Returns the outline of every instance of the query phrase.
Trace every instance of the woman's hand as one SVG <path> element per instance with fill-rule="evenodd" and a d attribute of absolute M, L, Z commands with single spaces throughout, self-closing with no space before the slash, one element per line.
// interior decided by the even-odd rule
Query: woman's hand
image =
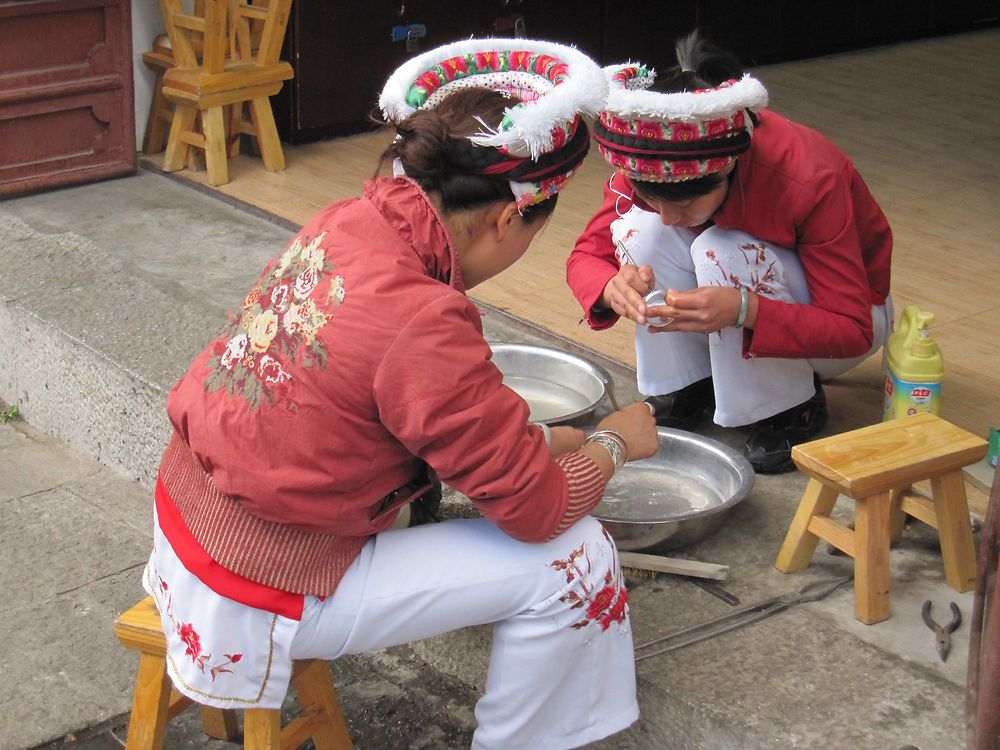
<path fill-rule="evenodd" d="M 625 441 L 627 449 L 627 460 L 631 461 L 649 457 L 656 454 L 659 448 L 658 436 L 656 423 L 649 405 L 644 402 L 637 402 L 621 409 L 605 417 L 597 426 L 598 430 L 613 430 L 621 435 Z"/>
<path fill-rule="evenodd" d="M 636 266 L 628 264 L 622 266 L 617 274 L 607 282 L 599 302 L 604 308 L 613 310 L 617 314 L 642 325 L 647 323 L 647 309 L 643 299 L 654 287 L 655 276 L 650 266 Z"/>
<path fill-rule="evenodd" d="M 669 325 L 660 327 L 650 326 L 648 330 L 653 333 L 679 331 L 706 333 L 713 333 L 736 324 L 741 305 L 741 295 L 738 288 L 725 286 L 708 286 L 685 291 L 668 290 L 665 305 L 650 307 L 647 312 L 650 317 L 657 316 L 674 319 Z M 743 327 L 752 329 L 755 321 L 758 301 L 756 294 L 749 292 L 748 297 L 748 309 Z"/>
<path fill-rule="evenodd" d="M 626 460 L 631 461 L 649 457 L 655 454 L 659 448 L 658 435 L 651 409 L 645 402 L 638 402 L 619 410 L 604 418 L 597 426 L 597 430 L 613 430 L 621 436 L 625 443 Z M 580 448 L 579 453 L 590 458 L 599 467 L 606 481 L 610 480 L 615 471 L 615 464 L 612 455 L 606 447 L 595 442 L 585 444 Z"/>
<path fill-rule="evenodd" d="M 550 428 L 550 438 L 549 449 L 550 455 L 554 457 L 567 453 L 579 450 L 582 446 L 586 438 L 586 434 L 581 430 L 573 427 L 565 426 L 556 426 Z"/>

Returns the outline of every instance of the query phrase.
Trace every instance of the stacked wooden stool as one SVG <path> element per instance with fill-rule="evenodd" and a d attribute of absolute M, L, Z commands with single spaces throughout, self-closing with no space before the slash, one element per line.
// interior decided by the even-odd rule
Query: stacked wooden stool
<path fill-rule="evenodd" d="M 962 468 L 983 458 L 987 442 L 933 415 L 923 413 L 795 446 L 791 452 L 795 465 L 811 478 L 774 564 L 785 573 L 801 571 L 809 565 L 820 538 L 855 559 L 855 617 L 868 625 L 891 617 L 889 551 L 891 542 L 901 538 L 907 514 L 938 530 L 946 581 L 951 588 L 964 593 L 975 586 L 976 562 Z M 840 494 L 855 502 L 855 520 L 853 530 L 829 516 Z M 911 491 L 911 484 L 930 479 L 932 498 Z"/>
<path fill-rule="evenodd" d="M 119 617 L 115 623 L 115 634 L 125 646 L 141 653 L 125 750 L 158 750 L 162 748 L 168 722 L 194 703 L 173 688 L 166 669 L 166 641 L 162 631 L 160 618 L 152 599 L 147 597 Z M 318 750 L 352 750 L 353 746 L 326 663 L 321 660 L 294 661 L 292 680 L 302 712 L 283 728 L 279 709 L 244 709 L 244 748 L 251 750 L 291 750 L 311 739 Z M 235 710 L 200 706 L 203 729 L 209 736 L 228 741 L 238 738 L 238 730 Z"/>

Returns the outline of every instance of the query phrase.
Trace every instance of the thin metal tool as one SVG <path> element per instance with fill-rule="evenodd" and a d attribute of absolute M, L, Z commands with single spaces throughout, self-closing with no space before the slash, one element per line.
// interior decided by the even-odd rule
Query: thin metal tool
<path fill-rule="evenodd" d="M 741 602 L 740 598 L 725 589 L 714 582 L 697 579 L 691 579 L 692 583 L 713 596 L 731 606 L 738 606 Z"/>
<path fill-rule="evenodd" d="M 648 292 L 644 297 L 645 304 L 649 306 L 658 306 L 666 304 L 666 290 L 659 289 L 655 289 Z M 623 242 L 620 241 L 615 243 L 620 258 L 628 264 L 632 265 L 638 268 L 639 264 L 633 258 L 625 246 Z M 667 327 L 674 321 L 674 317 L 666 317 L 654 316 L 648 320 L 648 324 L 654 327 Z M 655 320 L 661 322 L 652 322 Z"/>
<path fill-rule="evenodd" d="M 952 619 L 947 625 L 941 625 L 934 621 L 930 614 L 932 606 L 931 600 L 926 600 L 922 608 L 922 617 L 925 623 L 936 635 L 936 646 L 937 652 L 942 662 L 946 661 L 951 648 L 951 634 L 960 626 L 962 619 L 960 610 L 956 603 L 952 602 L 950 604 Z"/>
<path fill-rule="evenodd" d="M 756 622 L 800 603 L 819 601 L 853 578 L 853 575 L 839 578 L 812 582 L 792 593 L 779 595 L 763 601 L 741 607 L 721 616 L 658 638 L 635 647 L 637 662 L 668 652 L 673 651 Z M 641 650 L 683 637 L 688 636 L 654 651 L 638 654 Z"/>

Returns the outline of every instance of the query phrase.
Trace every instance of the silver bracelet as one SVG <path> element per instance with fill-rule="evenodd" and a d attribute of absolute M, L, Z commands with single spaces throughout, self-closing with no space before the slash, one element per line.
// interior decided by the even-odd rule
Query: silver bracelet
<path fill-rule="evenodd" d="M 622 468 L 628 459 L 627 445 L 622 435 L 615 430 L 597 430 L 586 438 L 585 443 L 595 443 L 604 447 L 609 453 L 613 460 L 616 472 Z"/>

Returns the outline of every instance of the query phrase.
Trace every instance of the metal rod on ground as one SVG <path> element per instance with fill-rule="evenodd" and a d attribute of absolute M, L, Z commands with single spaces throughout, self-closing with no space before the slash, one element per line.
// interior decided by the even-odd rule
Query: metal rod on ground
<path fill-rule="evenodd" d="M 753 623 L 784 610 L 798 603 L 816 601 L 826 597 L 844 583 L 851 580 L 854 576 L 847 576 L 837 579 L 818 581 L 807 584 L 795 592 L 781 595 L 753 604 L 741 607 L 721 616 L 635 646 L 636 653 L 640 650 L 685 636 L 690 637 L 668 645 L 655 651 L 636 655 L 635 660 L 637 662 L 691 645 Z"/>
<path fill-rule="evenodd" d="M 731 606 L 738 606 L 741 602 L 740 598 L 717 584 L 711 581 L 700 579 L 690 579 L 693 584 Z"/>

